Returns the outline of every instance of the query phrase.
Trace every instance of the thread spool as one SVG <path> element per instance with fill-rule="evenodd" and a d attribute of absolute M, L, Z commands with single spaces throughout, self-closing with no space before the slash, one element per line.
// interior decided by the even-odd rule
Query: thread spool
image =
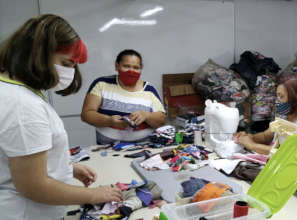
<path fill-rule="evenodd" d="M 237 201 L 234 203 L 234 207 L 233 218 L 235 218 L 243 216 L 247 216 L 248 214 L 248 203 L 244 201 Z"/>

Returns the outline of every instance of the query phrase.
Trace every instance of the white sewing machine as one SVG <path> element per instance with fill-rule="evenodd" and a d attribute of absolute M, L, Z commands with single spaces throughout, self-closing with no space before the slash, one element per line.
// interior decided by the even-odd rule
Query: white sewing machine
<path fill-rule="evenodd" d="M 241 146 L 235 143 L 232 139 L 234 133 L 236 133 L 239 122 L 239 112 L 237 108 L 229 107 L 216 101 L 206 100 L 205 103 L 206 106 L 204 116 L 205 114 L 205 138 L 207 146 L 213 149 L 220 157 L 225 158 L 231 158 L 233 153 L 239 152 L 243 150 Z"/>

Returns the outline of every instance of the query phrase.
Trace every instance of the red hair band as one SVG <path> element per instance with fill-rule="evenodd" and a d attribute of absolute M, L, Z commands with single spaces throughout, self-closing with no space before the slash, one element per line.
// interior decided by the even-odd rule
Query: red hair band
<path fill-rule="evenodd" d="M 69 45 L 62 46 L 58 46 L 57 51 L 58 52 L 64 54 L 71 55 L 71 60 L 76 63 L 85 63 L 87 60 L 87 49 L 85 45 L 81 39 L 79 39 L 73 43 Z"/>

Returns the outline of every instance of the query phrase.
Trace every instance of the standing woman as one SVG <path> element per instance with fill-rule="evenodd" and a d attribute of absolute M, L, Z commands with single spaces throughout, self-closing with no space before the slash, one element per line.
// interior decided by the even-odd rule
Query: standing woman
<path fill-rule="evenodd" d="M 25 23 L 5 41 L 0 44 L 0 169 L 0 207 L 1 219 L 10 220 L 37 220 L 62 219 L 65 214 L 65 205 L 75 204 L 96 203 L 121 200 L 119 189 L 107 186 L 92 188 L 86 188 L 96 180 L 96 174 L 86 166 L 71 163 L 69 152 L 68 138 L 61 119 L 40 91 L 52 89 L 58 94 L 65 96 L 77 92 L 81 86 L 81 76 L 77 63 L 84 63 L 87 59 L 87 51 L 85 45 L 68 22 L 59 16 L 47 14 L 30 19 Z M 81 181 L 86 187 L 70 185 L 73 176 Z"/>
<path fill-rule="evenodd" d="M 164 108 L 157 91 L 154 86 L 150 83 L 141 79 L 143 64 L 140 53 L 132 49 L 127 49 L 120 52 L 117 57 L 115 63 L 115 69 L 118 74 L 114 75 L 100 77 L 93 81 L 84 100 L 81 116 L 82 120 L 91 125 L 96 127 L 97 144 L 106 144 L 118 141 L 135 142 L 143 141 L 152 133 L 153 129 L 162 126 L 165 122 L 166 117 Z M 124 119 L 129 119 L 128 122 L 133 125 L 134 129 L 130 128 Z"/>

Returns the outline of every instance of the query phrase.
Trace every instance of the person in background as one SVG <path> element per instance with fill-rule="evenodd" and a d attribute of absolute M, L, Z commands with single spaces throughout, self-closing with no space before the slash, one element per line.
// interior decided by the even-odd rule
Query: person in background
<path fill-rule="evenodd" d="M 280 76 L 277 81 L 278 84 L 276 92 L 277 99 L 275 104 L 276 108 L 276 116 L 287 120 L 296 124 L 297 124 L 297 76 Z M 243 146 L 247 149 L 261 154 L 269 154 L 271 148 L 270 144 L 274 137 L 274 133 L 267 129 L 265 131 L 252 135 L 244 132 L 240 132 L 234 135 L 234 140 L 239 144 Z"/>
<path fill-rule="evenodd" d="M 141 55 L 135 50 L 128 49 L 119 53 L 115 62 L 115 69 L 118 73 L 118 75 L 100 77 L 93 81 L 84 100 L 81 116 L 82 120 L 91 125 L 96 127 L 97 144 L 106 144 L 118 141 L 133 142 L 145 140 L 152 132 L 152 129 L 162 126 L 165 122 L 166 117 L 164 108 L 156 89 L 151 84 L 140 79 L 143 64 Z"/>
<path fill-rule="evenodd" d="M 78 35 L 65 19 L 55 15 L 46 14 L 29 19 L 6 40 L 0 44 L 0 134 L 0 205 L 1 219 L 10 220 L 45 220 L 62 219 L 65 214 L 65 205 L 108 202 L 121 200 L 120 189 L 109 186 L 86 188 L 96 180 L 97 176 L 89 167 L 71 163 L 67 134 L 62 121 L 56 112 L 47 101 L 41 91 L 52 89 L 63 96 L 77 92 L 81 86 L 81 74 L 77 64 L 87 62 L 87 52 L 86 47 Z M 73 176 L 82 182 L 85 187 L 71 185 Z"/>

